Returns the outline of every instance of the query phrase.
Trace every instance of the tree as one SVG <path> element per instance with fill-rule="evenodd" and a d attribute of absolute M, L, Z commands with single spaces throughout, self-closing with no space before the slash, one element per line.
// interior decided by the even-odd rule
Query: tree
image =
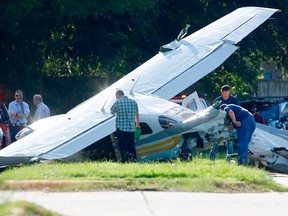
<path fill-rule="evenodd" d="M 223 65 L 217 69 L 211 74 L 203 79 L 210 84 L 207 84 L 210 86 L 215 86 L 211 95 L 214 97 L 219 93 L 220 86 L 227 83 L 233 86 L 232 93 L 237 94 L 240 100 L 245 100 L 250 95 L 257 91 L 257 80 L 262 76 L 261 63 L 264 62 L 271 61 L 275 62 L 278 66 L 287 68 L 287 58 L 283 52 L 283 48 L 287 42 L 288 35 L 286 30 L 288 26 L 287 22 L 284 21 L 288 14 L 287 13 L 288 6 L 286 1 L 277 0 L 272 2 L 268 1 L 253 1 L 254 6 L 277 8 L 282 10 L 282 12 L 274 15 L 275 18 L 270 19 L 263 24 L 239 43 L 239 49 L 229 59 L 225 61 Z M 243 0 L 241 1 L 222 1 L 206 0 L 208 1 L 203 1 L 209 9 L 209 13 L 213 14 L 217 14 L 224 9 L 226 12 L 231 11 L 237 8 L 247 6 L 247 2 Z"/>

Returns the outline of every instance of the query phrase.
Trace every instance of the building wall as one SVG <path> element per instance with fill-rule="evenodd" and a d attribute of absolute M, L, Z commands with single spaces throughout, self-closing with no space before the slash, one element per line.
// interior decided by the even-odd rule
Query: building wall
<path fill-rule="evenodd" d="M 288 80 L 259 80 L 258 83 L 258 97 L 288 97 Z"/>

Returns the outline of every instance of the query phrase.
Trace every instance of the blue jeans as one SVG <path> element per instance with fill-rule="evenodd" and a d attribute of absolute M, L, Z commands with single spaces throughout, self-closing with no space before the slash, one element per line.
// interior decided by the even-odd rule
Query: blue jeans
<path fill-rule="evenodd" d="M 137 159 L 135 146 L 134 139 L 134 132 L 128 132 L 122 131 L 117 128 L 116 132 L 118 141 L 118 145 L 120 152 L 122 160 L 122 162 L 128 162 L 128 161 L 132 162 L 136 162 Z"/>
<path fill-rule="evenodd" d="M 25 127 L 23 126 L 18 125 L 12 126 L 11 124 L 10 129 L 11 143 L 17 141 L 15 137 L 17 134 L 19 132 Z"/>
<path fill-rule="evenodd" d="M 251 140 L 252 135 L 256 127 L 255 121 L 253 116 L 252 116 L 245 119 L 241 122 L 241 127 L 239 128 L 237 128 L 238 146 L 238 164 L 241 165 L 247 165 L 248 163 L 248 147 L 249 143 Z"/>
<path fill-rule="evenodd" d="M 217 151 L 218 153 L 218 147 L 219 149 L 218 143 L 216 143 L 211 147 L 210 154 L 210 160 L 214 161 L 216 157 Z M 228 140 L 227 140 L 223 142 L 225 143 L 224 144 L 227 148 L 227 154 L 233 154 L 233 142 L 232 142 Z"/>

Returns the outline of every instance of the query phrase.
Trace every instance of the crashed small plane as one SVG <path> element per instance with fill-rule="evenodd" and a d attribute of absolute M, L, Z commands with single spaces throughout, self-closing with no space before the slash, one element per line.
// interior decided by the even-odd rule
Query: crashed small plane
<path fill-rule="evenodd" d="M 0 151 L 0 167 L 18 165 L 43 160 L 81 161 L 88 160 L 106 159 L 119 160 L 120 156 L 115 135 L 115 116 L 110 113 L 110 108 L 116 100 L 114 92 L 118 89 L 123 90 L 127 96 L 137 101 L 139 109 L 142 133 L 140 139 L 136 141 L 137 161 L 146 161 L 165 160 L 178 157 L 184 145 L 191 150 L 197 147 L 208 148 L 213 142 L 229 138 L 229 132 L 224 124 L 225 113 L 214 106 L 211 106 L 204 110 L 195 112 L 172 102 L 168 100 L 220 66 L 237 48 L 236 44 L 275 13 L 277 9 L 254 7 L 245 7 L 236 10 L 194 33 L 186 37 L 189 26 L 182 30 L 175 41 L 161 47 L 159 53 L 143 64 L 107 88 L 71 110 L 65 114 L 50 117 L 36 122 L 23 129 L 18 135 L 17 141 Z M 288 142 L 283 135 L 267 132 L 265 127 L 256 130 L 250 145 L 251 155 L 267 162 L 267 166 L 276 164 L 288 166 L 287 154 L 285 150 Z M 277 151 L 276 136 L 279 147 Z M 263 146 L 265 141 L 267 145 Z"/>

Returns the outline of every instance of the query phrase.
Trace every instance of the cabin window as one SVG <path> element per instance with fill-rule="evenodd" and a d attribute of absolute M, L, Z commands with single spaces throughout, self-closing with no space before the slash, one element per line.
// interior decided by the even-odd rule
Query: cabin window
<path fill-rule="evenodd" d="M 194 111 L 198 110 L 197 109 L 196 101 L 193 99 L 190 103 L 188 108 Z"/>
<path fill-rule="evenodd" d="M 152 134 L 153 132 L 149 125 L 148 124 L 144 122 L 140 122 L 141 134 L 141 135 Z"/>
<path fill-rule="evenodd" d="M 161 115 L 158 117 L 159 124 L 160 124 L 162 128 L 167 129 L 174 126 L 178 123 L 177 121 L 171 118 Z"/>

